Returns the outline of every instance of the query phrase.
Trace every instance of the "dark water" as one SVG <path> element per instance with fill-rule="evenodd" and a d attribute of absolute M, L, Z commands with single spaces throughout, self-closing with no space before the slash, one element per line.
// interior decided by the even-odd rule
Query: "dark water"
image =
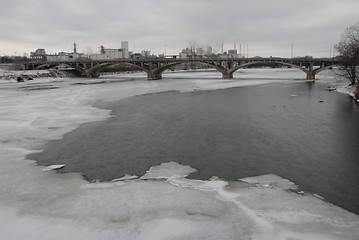
<path fill-rule="evenodd" d="M 29 158 L 37 160 L 39 165 L 67 164 L 62 171 L 81 172 L 87 180 L 110 180 L 128 174 L 142 175 L 152 166 L 165 162 L 173 161 L 199 169 L 191 178 L 207 179 L 213 176 L 234 180 L 245 177 L 272 173 L 295 182 L 304 190 L 322 195 L 326 200 L 359 214 L 359 106 L 347 95 L 324 90 L 328 86 L 315 83 L 301 83 L 291 84 L 274 84 L 210 91 L 187 93 L 172 92 L 133 97 L 107 105 L 114 111 L 114 116 L 106 121 L 86 124 L 66 135 L 63 140 L 50 142 L 43 153 L 33 155 Z"/>

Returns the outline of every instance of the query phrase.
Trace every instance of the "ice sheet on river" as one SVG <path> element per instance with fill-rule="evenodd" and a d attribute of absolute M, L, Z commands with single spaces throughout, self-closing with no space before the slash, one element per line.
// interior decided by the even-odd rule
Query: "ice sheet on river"
<path fill-rule="evenodd" d="M 35 168 L 29 173 L 37 179 L 36 183 L 27 182 L 14 189 L 20 202 L 1 206 L 0 228 L 2 235 L 9 239 L 70 239 L 116 239 L 120 236 L 127 236 L 123 239 L 265 239 L 357 239 L 359 235 L 359 220 L 358 216 L 318 199 L 310 194 L 300 195 L 281 188 L 280 182 L 288 182 L 276 176 L 279 183 L 273 181 L 273 175 L 250 178 L 258 183 L 270 182 L 278 187 L 273 188 L 264 184 L 255 185 L 238 182 L 229 183 L 218 179 L 203 181 L 168 176 L 168 181 L 143 180 L 109 183 L 86 183 L 74 174 L 56 175 L 39 175 Z M 169 172 L 175 169 L 164 169 L 160 170 Z M 177 164 L 178 168 L 190 167 Z M 33 186 L 40 183 L 41 187 Z"/>
<path fill-rule="evenodd" d="M 196 88 L 207 89 L 241 86 L 240 81 L 206 80 L 187 79 L 174 81 L 148 82 L 144 80 L 108 85 L 70 85 L 83 79 L 68 79 L 63 82 L 53 82 L 49 79 L 36 81 L 56 85 L 58 89 L 31 92 L 17 91 L 18 87 L 26 84 L 3 83 L 0 89 L 0 165 L 0 239 L 144 239 L 148 240 L 175 239 L 343 239 L 359 239 L 359 217 L 347 211 L 319 199 L 310 194 L 299 195 L 294 191 L 287 191 L 296 184 L 273 175 L 255 177 L 241 181 L 229 182 L 214 177 L 207 181 L 192 180 L 184 177 L 195 170 L 190 166 L 184 166 L 173 162 L 153 167 L 162 180 L 142 179 L 102 183 L 87 183 L 78 173 L 62 174 L 42 171 L 43 167 L 27 160 L 25 156 L 42 148 L 42 144 L 51 139 L 56 139 L 84 122 L 100 120 L 109 117 L 109 111 L 92 108 L 90 104 L 100 100 L 115 100 L 139 94 L 172 90 L 191 91 Z"/>

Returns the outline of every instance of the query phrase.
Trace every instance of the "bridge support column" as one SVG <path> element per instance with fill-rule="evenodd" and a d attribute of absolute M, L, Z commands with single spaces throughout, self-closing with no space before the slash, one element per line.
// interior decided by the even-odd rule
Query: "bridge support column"
<path fill-rule="evenodd" d="M 162 79 L 162 73 L 155 72 L 149 71 L 147 71 L 147 79 L 150 80 L 158 80 Z"/>
<path fill-rule="evenodd" d="M 307 72 L 307 76 L 306 79 L 309 80 L 315 80 L 315 74 L 313 72 L 309 72 L 308 74 Z"/>
<path fill-rule="evenodd" d="M 99 78 L 100 76 L 100 72 L 94 72 L 89 76 L 92 78 Z"/>
<path fill-rule="evenodd" d="M 222 78 L 225 79 L 232 79 L 233 77 L 233 73 L 231 72 L 222 72 L 222 76 L 223 74 Z"/>
<path fill-rule="evenodd" d="M 309 71 L 308 69 L 307 76 L 307 80 L 314 80 L 315 78 L 315 74 L 313 70 L 313 62 L 310 62 Z"/>
<path fill-rule="evenodd" d="M 100 76 L 100 72 L 98 71 L 90 71 L 86 70 L 86 71 L 81 72 L 82 78 L 99 78 Z"/>
<path fill-rule="evenodd" d="M 90 77 L 86 71 L 82 71 L 84 72 L 81 72 L 81 77 L 84 78 L 89 78 Z"/>

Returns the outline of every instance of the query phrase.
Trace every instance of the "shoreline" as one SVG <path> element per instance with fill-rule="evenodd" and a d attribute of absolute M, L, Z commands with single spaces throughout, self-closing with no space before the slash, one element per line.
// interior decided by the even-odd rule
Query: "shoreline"
<path fill-rule="evenodd" d="M 354 100 L 359 103 L 359 98 L 355 98 L 356 90 L 357 92 L 359 87 L 359 83 L 358 86 L 352 86 L 348 85 L 340 87 L 339 86 L 336 90 L 337 92 L 347 94 L 353 98 L 353 100 Z"/>
<path fill-rule="evenodd" d="M 40 78 L 53 78 L 53 79 L 66 77 L 64 73 L 60 71 L 51 69 L 49 70 L 20 70 L 16 71 L 8 70 L 4 70 L 0 69 L 0 84 L 2 82 L 1 81 L 12 82 L 20 82 L 31 81 Z"/>

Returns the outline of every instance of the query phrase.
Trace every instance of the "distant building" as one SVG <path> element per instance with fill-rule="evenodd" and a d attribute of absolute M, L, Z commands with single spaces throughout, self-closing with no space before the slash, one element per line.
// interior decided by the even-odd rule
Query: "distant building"
<path fill-rule="evenodd" d="M 147 58 L 151 57 L 151 54 L 149 50 L 145 50 L 141 51 L 141 53 L 142 57 Z"/>
<path fill-rule="evenodd" d="M 200 57 L 200 58 L 204 57 L 213 56 L 213 48 L 210 46 L 205 47 L 207 48 L 201 48 L 203 47 L 197 48 L 195 49 L 194 47 L 183 49 L 179 54 L 180 58 L 196 58 Z"/>
<path fill-rule="evenodd" d="M 179 54 L 180 58 L 191 58 L 195 56 L 196 55 L 192 48 L 191 49 L 187 48 L 185 49 L 183 49 Z"/>
<path fill-rule="evenodd" d="M 201 56 L 205 55 L 205 53 L 203 49 L 204 48 L 197 48 L 196 50 L 196 54 L 197 56 Z"/>
<path fill-rule="evenodd" d="M 60 54 L 61 54 L 60 52 L 57 56 L 57 54 L 51 55 L 52 54 L 48 55 L 47 56 L 47 61 L 51 62 L 64 61 L 68 60 L 65 52 L 65 55 L 66 59 L 60 59 L 63 58 Z"/>
<path fill-rule="evenodd" d="M 47 61 L 50 62 L 68 61 L 77 60 L 81 58 L 86 58 L 86 56 L 82 53 L 73 52 L 75 53 L 58 52 L 60 53 L 52 55 L 47 55 Z"/>
<path fill-rule="evenodd" d="M 107 60 L 119 58 L 124 58 L 124 54 L 122 50 L 123 49 L 106 49 L 103 47 L 101 47 L 101 50 L 99 54 L 92 54 L 88 57 L 95 60 Z"/>
<path fill-rule="evenodd" d="M 31 60 L 40 61 L 46 61 L 47 59 L 47 57 L 45 49 L 38 49 L 34 52 L 31 52 L 30 54 L 30 58 Z"/>
<path fill-rule="evenodd" d="M 101 48 L 101 50 L 99 54 L 92 54 L 88 57 L 95 60 L 107 60 L 119 58 L 124 58 L 124 54 L 122 50 L 123 49 L 109 49 Z"/>
<path fill-rule="evenodd" d="M 239 58 L 239 55 L 236 49 L 230 49 L 232 50 L 228 50 L 228 54 L 227 54 L 229 58 Z"/>
<path fill-rule="evenodd" d="M 127 41 L 123 41 L 122 43 L 121 41 L 121 48 L 119 49 L 108 49 L 103 46 L 100 47 L 100 53 L 96 54 L 92 54 L 88 57 L 91 59 L 98 60 L 106 60 L 122 58 L 130 58 L 129 45 Z"/>
<path fill-rule="evenodd" d="M 205 55 L 209 56 L 213 55 L 213 50 L 212 46 L 207 46 L 207 50 Z"/>
<path fill-rule="evenodd" d="M 131 54 L 131 58 L 134 59 L 142 59 L 143 58 L 142 54 L 138 53 L 133 53 L 135 54 Z"/>
<path fill-rule="evenodd" d="M 130 57 L 129 52 L 129 45 L 128 41 L 122 41 L 121 44 L 121 49 L 123 53 L 123 58 L 128 58 Z"/>

